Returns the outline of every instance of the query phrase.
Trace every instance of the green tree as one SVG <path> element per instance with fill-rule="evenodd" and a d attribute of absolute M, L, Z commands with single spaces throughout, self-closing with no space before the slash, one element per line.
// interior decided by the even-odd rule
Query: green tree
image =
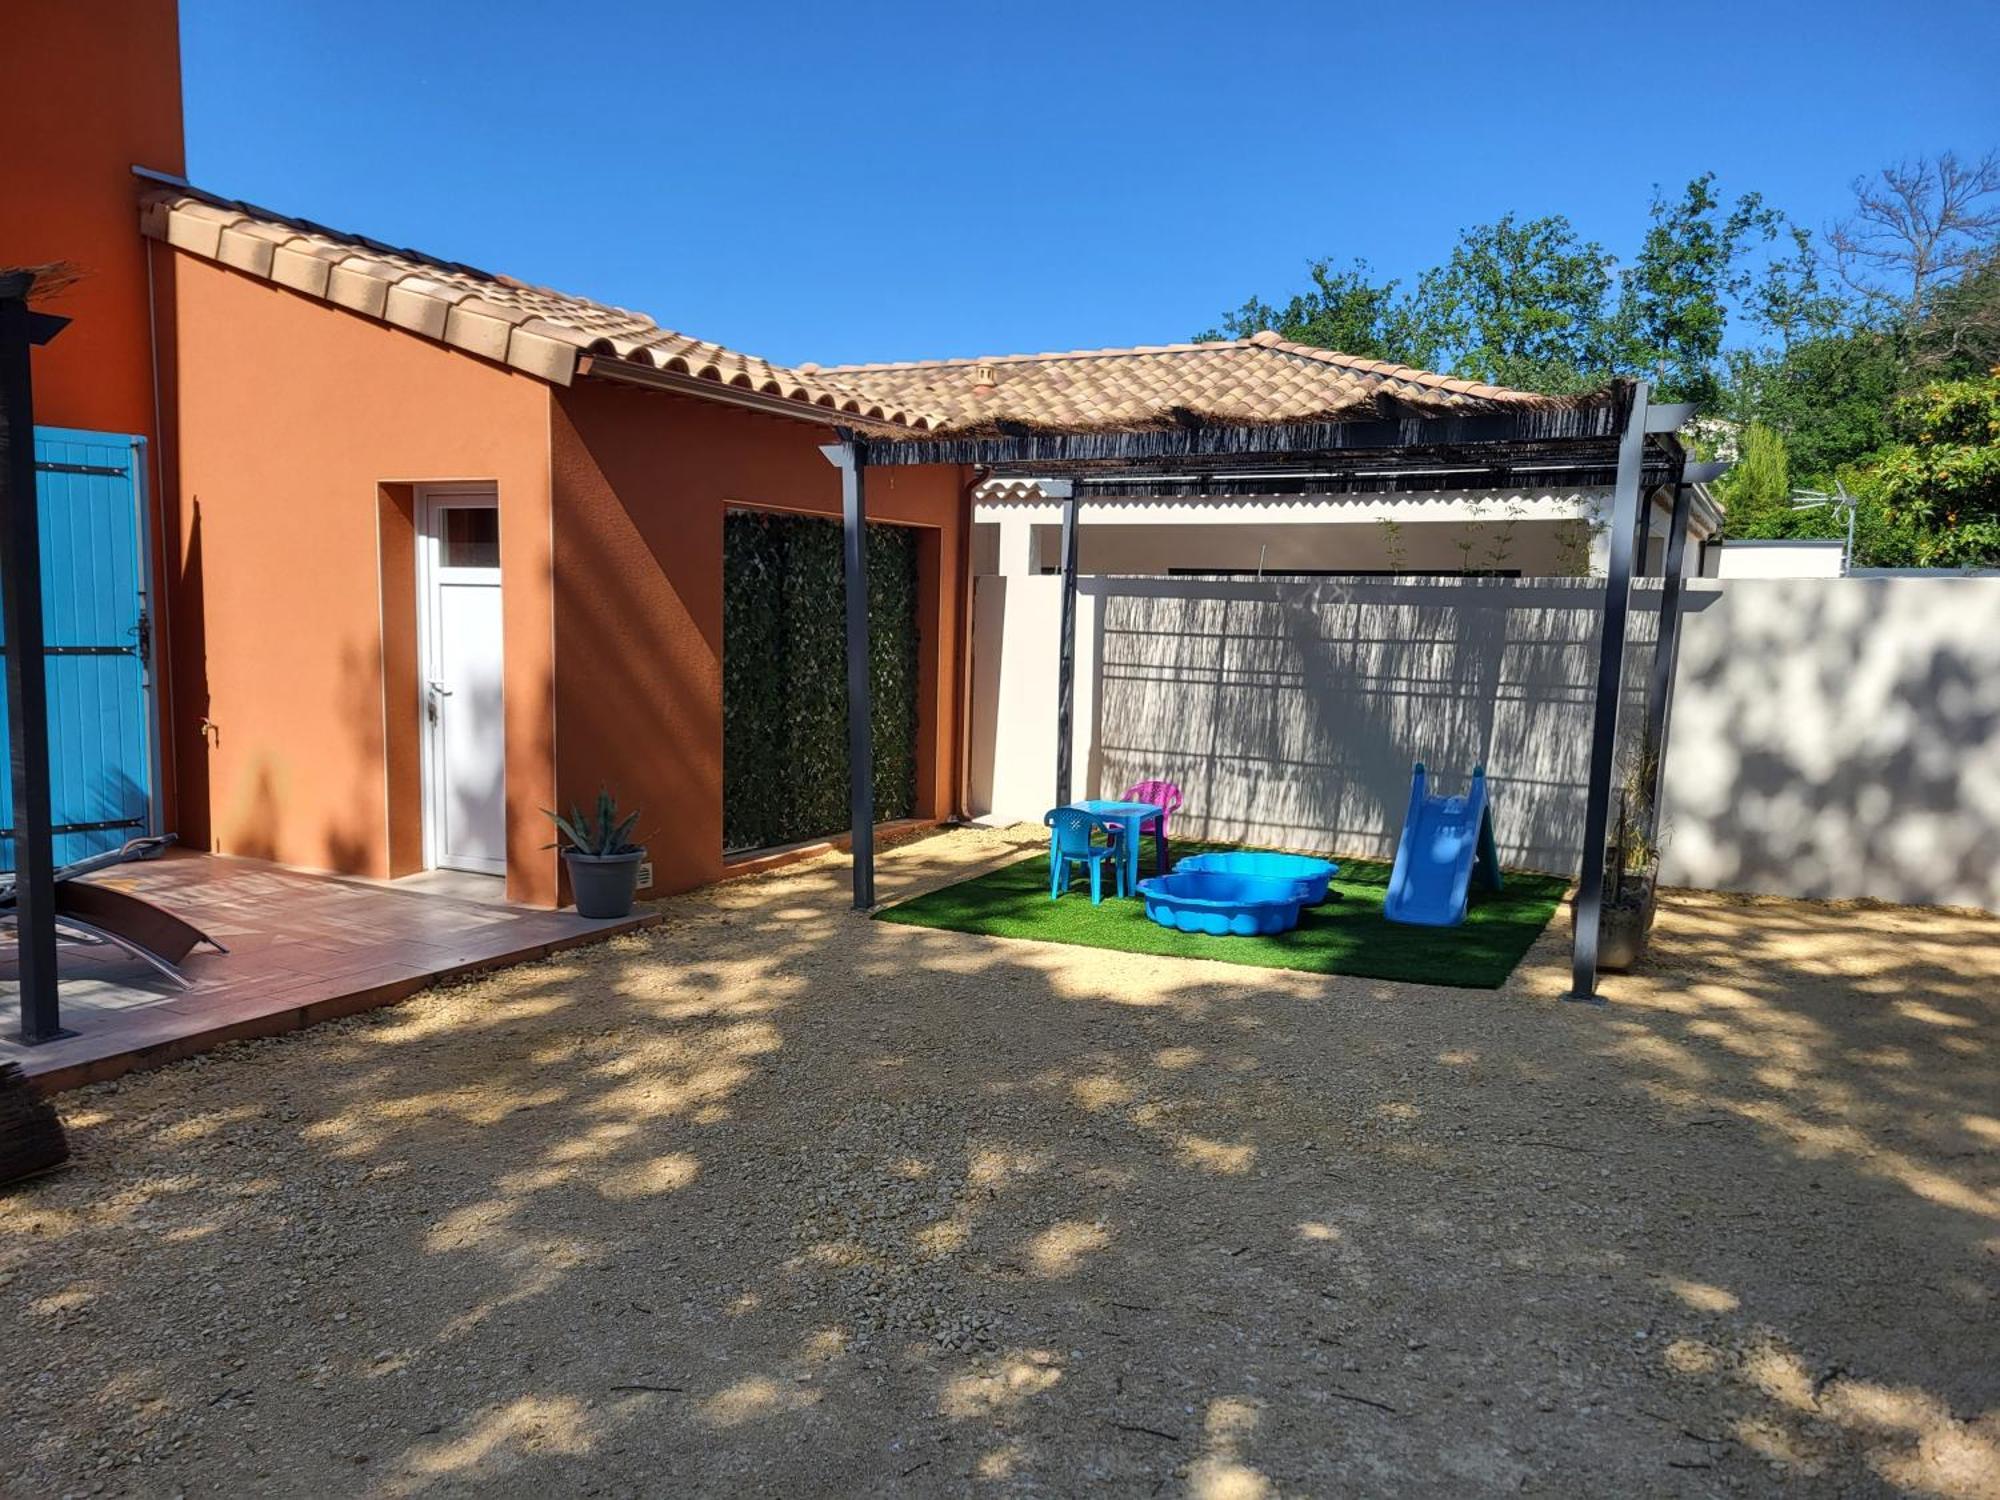
<path fill-rule="evenodd" d="M 1899 440 L 1892 411 L 1898 398 L 1930 380 L 1973 378 L 2000 363 L 2000 171 L 1993 156 L 1968 164 L 1949 154 L 1893 167 L 1856 183 L 1856 212 L 1829 232 L 1825 261 L 1796 229 L 1793 254 L 1774 258 L 1746 290 L 1744 304 L 1768 342 L 1763 347 L 1729 352 L 1730 405 L 1738 419 L 1763 421 L 1786 435 L 1795 472 L 1820 486 L 1847 469 L 1869 474 L 1868 458 Z M 1924 531 L 1885 520 L 1878 541 L 1885 551 L 1904 553 Z"/>
<path fill-rule="evenodd" d="M 1751 192 L 1728 202 L 1716 192 L 1712 173 L 1696 177 L 1675 197 L 1654 193 L 1648 226 L 1632 261 L 1618 271 L 1602 245 L 1581 239 L 1565 217 L 1506 218 L 1465 230 L 1444 262 L 1418 278 L 1413 289 L 1376 279 L 1365 262 L 1309 264 L 1309 286 L 1279 306 L 1254 297 L 1202 337 L 1242 336 L 1270 326 L 1292 339 L 1521 388 L 1560 393 L 1589 389 L 1620 373 L 1651 377 L 1663 399 L 1690 399 L 1741 423 L 1760 422 L 1786 439 L 1793 472 L 1818 485 L 1892 442 L 1891 403 L 1925 379 L 1967 379 L 2000 363 L 2000 155 L 1965 161 L 1948 152 L 1856 181 L 1855 211 L 1818 243 Z"/>
<path fill-rule="evenodd" d="M 1776 430 L 1754 423 L 1740 431 L 1736 463 L 1716 488 L 1725 509 L 1725 537 L 1730 540 L 1777 539 L 1844 539 L 1848 531 L 1845 507 L 1834 505 L 1797 509 L 1785 440 Z M 1916 531 L 1890 514 L 1874 471 L 1864 466 L 1850 465 L 1827 478 L 1820 488 L 1827 494 L 1843 488 L 1856 502 L 1853 563 L 1858 566 L 1915 566 L 1919 561 Z"/>
<path fill-rule="evenodd" d="M 1718 497 L 1724 505 L 1726 535 L 1731 539 L 1766 539 L 1791 535 L 1791 483 L 1787 448 L 1783 436 L 1771 427 L 1755 421 L 1742 429 L 1737 438 L 1738 449 L 1733 465 L 1718 484 Z"/>
<path fill-rule="evenodd" d="M 1717 364 L 1729 322 L 1728 303 L 1750 291 L 1754 279 L 1743 263 L 1746 247 L 1779 234 L 1783 218 L 1752 193 L 1727 206 L 1713 189 L 1713 174 L 1703 174 L 1672 201 L 1655 194 L 1650 227 L 1632 266 L 1614 277 L 1614 258 L 1600 243 L 1583 240 L 1562 214 L 1522 220 L 1513 215 L 1463 231 L 1444 263 L 1420 276 L 1414 293 L 1375 278 L 1363 260 L 1340 269 L 1323 260 L 1307 266 L 1311 285 L 1280 307 L 1255 296 L 1198 338 L 1243 337 L 1267 326 L 1294 340 L 1524 389 L 1563 394 L 1593 388 L 1620 372 L 1655 378 L 1663 397 L 1715 403 L 1721 387 Z M 1766 275 L 1756 288 L 1769 318 L 1803 328 L 1809 316 L 1824 319 L 1825 298 L 1804 262 Z"/>
<path fill-rule="evenodd" d="M 1882 494 L 1882 485 L 1874 469 L 1865 463 L 1845 466 L 1835 475 L 1835 482 L 1857 501 L 1853 564 L 1862 567 L 1921 567 L 1922 534 L 1916 527 L 1892 514 Z M 1799 512 L 1800 530 L 1795 534 L 1822 537 L 1840 536 L 1845 519 L 1836 508 Z"/>
<path fill-rule="evenodd" d="M 1335 268 L 1328 260 L 1309 263 L 1310 288 L 1293 296 L 1282 310 L 1254 296 L 1222 320 L 1220 327 L 1197 334 L 1197 341 L 1244 338 L 1268 328 L 1287 339 L 1367 358 L 1410 362 L 1408 301 L 1398 293 L 1398 281 L 1376 282 L 1366 261 L 1357 260 L 1344 268 Z"/>
<path fill-rule="evenodd" d="M 1770 255 L 1760 269 L 1744 278 L 1741 292 L 1742 306 L 1752 325 L 1775 342 L 1781 356 L 1805 340 L 1825 337 L 1849 329 L 1855 322 L 1851 301 L 1829 282 L 1809 229 L 1788 222 L 1781 226 L 1776 237 L 1790 246 L 1790 252 Z"/>
<path fill-rule="evenodd" d="M 1510 387 L 1556 394 L 1595 388 L 1611 373 L 1612 330 L 1606 307 L 1613 258 L 1600 244 L 1580 240 L 1567 218 L 1557 215 L 1521 221 L 1508 214 L 1495 223 L 1465 230 L 1446 263 L 1423 276 L 1411 308 L 1408 342 L 1418 365 Z"/>
<path fill-rule="evenodd" d="M 1894 412 L 1902 442 L 1884 451 L 1870 467 L 1890 521 L 1916 534 L 1915 551 L 1922 566 L 2000 566 L 2000 372 L 1972 379 L 1939 382 L 1899 401 Z"/>
<path fill-rule="evenodd" d="M 1722 405 L 1739 420 L 1761 422 L 1784 436 L 1795 474 L 1816 485 L 1892 440 L 1890 408 L 1907 377 L 1907 367 L 1896 339 L 1885 332 L 1863 328 L 1800 339 L 1783 351 L 1734 351 L 1729 360 L 1729 395 Z"/>
<path fill-rule="evenodd" d="M 1621 274 L 1618 316 L 1620 365 L 1653 380 L 1663 400 L 1691 400 L 1713 409 L 1722 393 L 1718 361 L 1729 322 L 1729 305 L 1755 284 L 1744 264 L 1745 246 L 1754 238 L 1768 243 L 1783 227 L 1782 216 L 1764 205 L 1759 194 L 1746 194 L 1728 209 L 1714 190 L 1713 172 L 1691 179 L 1680 198 L 1669 201 L 1656 191 L 1650 210 L 1651 221 L 1634 263 Z"/>

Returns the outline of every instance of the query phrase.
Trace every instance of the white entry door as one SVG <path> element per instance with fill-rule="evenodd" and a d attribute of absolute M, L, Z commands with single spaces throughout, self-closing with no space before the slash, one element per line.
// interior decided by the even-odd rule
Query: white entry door
<path fill-rule="evenodd" d="M 424 731 L 424 812 L 427 861 L 432 866 L 495 874 L 505 873 L 505 798 L 501 582 L 497 499 L 492 491 L 432 489 L 420 493 L 419 573 Z"/>

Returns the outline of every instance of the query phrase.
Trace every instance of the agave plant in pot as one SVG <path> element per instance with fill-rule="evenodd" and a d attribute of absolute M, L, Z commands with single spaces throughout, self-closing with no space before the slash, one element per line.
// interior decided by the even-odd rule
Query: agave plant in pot
<path fill-rule="evenodd" d="M 578 915 L 591 918 L 619 918 L 629 915 L 634 903 L 640 865 L 647 852 L 629 839 L 640 814 L 635 811 L 620 818 L 615 799 L 608 790 L 600 789 L 593 818 L 573 803 L 568 816 L 545 809 L 558 831 L 557 844 L 567 869 Z"/>

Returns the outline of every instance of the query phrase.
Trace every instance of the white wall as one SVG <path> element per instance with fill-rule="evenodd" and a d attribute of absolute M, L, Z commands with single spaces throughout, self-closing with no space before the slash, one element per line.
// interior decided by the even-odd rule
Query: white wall
<path fill-rule="evenodd" d="M 1693 586 L 1685 623 L 1667 759 L 1665 878 L 1674 883 L 1731 890 L 2000 908 L 2000 578 L 1906 577 L 1727 581 Z"/>
<path fill-rule="evenodd" d="M 1845 544 L 1841 540 L 1769 540 L 1728 541 L 1712 549 L 1714 564 L 1712 576 L 1723 579 L 1752 578 L 1840 578 Z"/>
<path fill-rule="evenodd" d="M 976 815 L 996 815 L 1007 821 L 1036 821 L 1053 804 L 1056 761 L 1056 697 L 1060 636 L 1060 577 L 977 577 L 974 585 L 972 675 L 973 725 L 969 780 L 970 810 Z M 1072 792 L 1076 798 L 1098 794 L 1088 778 L 1100 675 L 1087 652 L 1097 635 L 1098 597 L 1079 589 L 1077 618 L 1078 664 L 1073 691 Z"/>

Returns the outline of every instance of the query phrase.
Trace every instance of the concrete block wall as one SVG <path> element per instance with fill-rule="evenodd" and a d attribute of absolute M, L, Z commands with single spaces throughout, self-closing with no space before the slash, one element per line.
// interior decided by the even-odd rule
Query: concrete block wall
<path fill-rule="evenodd" d="M 1971 906 L 2000 911 L 2000 577 L 1741 579 L 1696 585 L 1689 598 L 1667 759 L 1665 879 L 1674 883 L 1737 891 Z"/>

